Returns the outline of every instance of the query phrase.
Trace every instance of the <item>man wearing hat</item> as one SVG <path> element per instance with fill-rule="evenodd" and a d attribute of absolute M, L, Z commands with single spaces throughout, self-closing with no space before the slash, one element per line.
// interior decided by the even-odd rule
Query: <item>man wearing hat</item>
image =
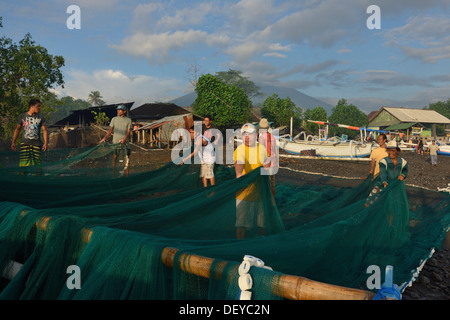
<path fill-rule="evenodd" d="M 246 235 L 246 230 L 251 229 L 256 219 L 260 234 L 264 233 L 264 210 L 262 204 L 262 195 L 255 183 L 251 183 L 250 185 L 237 192 L 236 197 L 236 238 L 243 239 Z M 267 156 L 267 152 L 265 147 L 257 142 L 257 131 L 255 126 L 251 123 L 247 123 L 242 126 L 241 131 L 243 143 L 238 146 L 234 153 L 234 159 L 236 178 L 239 178 L 248 173 L 262 166 L 267 169 L 270 165 L 270 161 Z"/>
<path fill-rule="evenodd" d="M 268 170 L 271 188 L 273 196 L 275 196 L 275 175 L 278 170 L 278 158 L 279 160 L 278 149 L 274 135 L 273 137 L 272 131 L 269 127 L 269 123 L 267 119 L 264 118 L 259 121 L 259 133 L 260 131 L 259 139 L 259 143 L 263 145 L 267 149 L 268 157 L 271 161 L 269 170 Z"/>
<path fill-rule="evenodd" d="M 379 165 L 380 173 L 376 185 L 370 194 L 366 201 L 365 206 L 367 207 L 371 205 L 378 197 L 377 193 L 387 186 L 389 182 L 397 180 L 403 181 L 407 177 L 408 171 L 408 164 L 406 160 L 398 156 L 401 150 L 398 146 L 396 140 L 390 140 L 386 145 L 386 149 L 389 156 L 384 158 L 379 161 Z"/>
<path fill-rule="evenodd" d="M 125 163 L 125 167 L 124 169 L 127 176 L 129 172 L 129 159 L 131 151 L 127 143 L 127 141 L 131 133 L 132 123 L 131 119 L 125 116 L 127 109 L 124 105 L 117 105 L 117 116 L 112 119 L 110 123 L 110 127 L 104 138 L 99 142 L 101 143 L 105 142 L 107 138 L 113 134 L 112 144 L 120 144 L 114 153 L 112 165 L 113 169 L 113 174 L 115 167 L 116 163 L 118 154 L 126 149 Z"/>
<path fill-rule="evenodd" d="M 386 187 L 389 181 L 395 180 L 399 180 L 403 181 L 406 177 L 408 173 L 408 164 L 406 160 L 398 156 L 401 150 L 398 146 L 396 141 L 392 140 L 386 146 L 388 157 L 383 158 L 379 163 L 380 167 L 380 180 L 384 187 Z"/>

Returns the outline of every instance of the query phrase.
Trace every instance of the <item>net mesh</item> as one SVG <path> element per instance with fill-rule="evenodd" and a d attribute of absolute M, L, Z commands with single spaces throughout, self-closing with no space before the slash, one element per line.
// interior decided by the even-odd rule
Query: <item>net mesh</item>
<path fill-rule="evenodd" d="M 0 279 L 0 299 L 239 299 L 238 268 L 245 254 L 258 257 L 275 271 L 252 267 L 250 271 L 253 280 L 252 299 L 282 299 L 274 289 L 283 274 L 296 275 L 326 283 L 367 290 L 368 266 L 377 265 L 383 271 L 387 264 L 394 266 L 394 283 L 407 284 L 417 275 L 418 269 L 434 248 L 439 249 L 450 226 L 449 194 L 408 187 L 401 180 L 390 184 L 369 207 L 365 207 L 366 199 L 375 184 L 371 177 L 352 187 L 341 187 L 320 183 L 308 174 L 296 174 L 294 184 L 283 178 L 286 173 L 282 168 L 277 176 L 276 196 L 272 197 L 268 175 L 260 175 L 258 169 L 236 180 L 233 167 L 219 165 L 215 167 L 216 186 L 204 188 L 199 177 L 200 165 L 180 165 L 171 163 L 154 170 L 143 168 L 125 177 L 120 164 L 112 174 L 111 161 L 117 145 L 101 145 L 94 147 L 47 151 L 41 168 L 18 168 L 17 153 L 7 152 L 1 153 L 0 184 L 0 275 L 11 271 L 13 261 L 24 265 L 12 279 L 5 276 Z M 236 239 L 236 194 L 252 184 L 260 197 L 260 210 L 246 214 L 248 229 L 245 239 Z M 190 274 L 192 263 L 190 254 L 211 258 L 205 266 L 207 277 Z M 69 266 L 78 266 L 82 282 L 79 288 L 72 288 Z M 163 259 L 166 248 L 177 248 L 169 266 Z"/>

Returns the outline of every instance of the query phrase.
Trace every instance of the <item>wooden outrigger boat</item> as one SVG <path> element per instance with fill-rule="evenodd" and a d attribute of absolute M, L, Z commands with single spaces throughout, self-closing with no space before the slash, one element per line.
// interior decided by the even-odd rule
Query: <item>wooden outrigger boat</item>
<path fill-rule="evenodd" d="M 313 151 L 313 155 L 320 157 L 345 158 L 362 158 L 369 157 L 374 146 L 374 142 L 369 142 L 364 139 L 361 141 L 351 140 L 335 137 L 331 138 L 323 137 L 315 138 L 311 136 L 308 136 L 303 132 L 292 138 L 292 125 L 291 127 L 291 135 L 280 136 L 277 140 L 278 147 L 291 154 L 302 155 L 308 154 L 308 151 Z M 336 126 L 353 130 L 357 130 L 361 132 L 361 137 L 365 136 L 363 128 L 345 125 L 335 124 L 327 122 L 307 120 L 311 122 L 322 125 L 329 125 Z"/>

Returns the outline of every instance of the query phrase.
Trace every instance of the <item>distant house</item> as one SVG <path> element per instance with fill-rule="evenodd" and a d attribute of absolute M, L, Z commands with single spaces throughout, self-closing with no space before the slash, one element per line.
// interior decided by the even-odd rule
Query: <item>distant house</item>
<path fill-rule="evenodd" d="M 375 113 L 371 113 L 369 116 L 369 124 L 367 128 L 390 131 L 401 131 L 409 135 L 415 134 L 416 133 L 422 136 L 436 136 L 436 124 L 445 125 L 450 125 L 450 120 L 444 116 L 433 110 L 429 110 L 406 108 L 383 107 Z"/>
<path fill-rule="evenodd" d="M 177 142 L 171 142 L 171 136 L 173 131 L 180 128 L 187 129 L 193 125 L 194 125 L 194 121 L 200 121 L 204 118 L 198 116 L 187 110 L 172 103 L 147 103 L 130 111 L 129 117 L 133 120 L 133 131 L 134 133 L 132 139 L 137 141 L 138 143 L 152 147 L 169 146 Z"/>
<path fill-rule="evenodd" d="M 72 114 L 58 121 L 48 127 L 56 127 L 63 128 L 61 127 L 72 128 L 79 127 L 88 126 L 92 123 L 96 123 L 95 116 L 92 111 L 99 112 L 103 112 L 110 120 L 117 115 L 117 106 L 123 104 L 127 109 L 128 115 L 134 102 L 129 102 L 127 103 L 122 103 L 91 107 L 86 109 L 76 110 L 72 111 Z"/>

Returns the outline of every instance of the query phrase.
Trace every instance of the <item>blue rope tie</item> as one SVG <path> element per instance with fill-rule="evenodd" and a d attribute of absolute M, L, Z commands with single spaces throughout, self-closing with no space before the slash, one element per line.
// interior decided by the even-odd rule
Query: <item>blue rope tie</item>
<path fill-rule="evenodd" d="M 401 300 L 401 293 L 396 288 L 392 287 L 384 287 L 383 285 L 373 299 L 374 300 L 386 300 L 386 294 L 393 295 L 395 296 L 397 300 Z"/>

